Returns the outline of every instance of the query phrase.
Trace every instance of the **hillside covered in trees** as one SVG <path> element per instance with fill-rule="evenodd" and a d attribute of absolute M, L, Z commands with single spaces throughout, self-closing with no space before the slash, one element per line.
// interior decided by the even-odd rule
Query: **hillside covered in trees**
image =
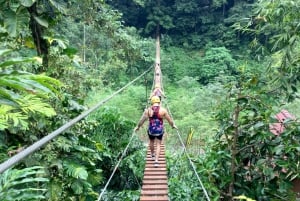
<path fill-rule="evenodd" d="M 155 57 L 155 38 L 159 35 L 161 43 L 161 64 L 166 102 L 170 108 L 173 117 L 186 142 L 186 150 L 191 158 L 211 200 L 256 200 L 260 201 L 279 200 L 297 200 L 293 183 L 299 180 L 300 157 L 299 114 L 300 49 L 299 43 L 300 29 L 300 1 L 286 0 L 108 0 L 67 1 L 43 0 L 0 0 L 0 163 L 4 162 L 72 120 L 134 79 L 153 65 Z M 0 200 L 7 201 L 24 200 L 45 201 L 93 201 L 97 199 L 108 181 L 115 166 L 129 141 L 134 128 L 148 102 L 154 76 L 151 71 L 126 90 L 31 154 L 0 174 Z M 139 200 L 141 184 L 145 163 L 146 143 L 146 128 L 136 134 L 106 191 L 102 200 Z M 168 126 L 168 137 L 165 143 L 168 163 L 169 200 L 205 200 L 204 191 L 198 183 L 177 136 Z M 275 115 L 284 110 L 292 114 L 292 118 L 288 118 L 279 123 Z M 271 133 L 270 126 L 281 125 L 281 130 Z"/>

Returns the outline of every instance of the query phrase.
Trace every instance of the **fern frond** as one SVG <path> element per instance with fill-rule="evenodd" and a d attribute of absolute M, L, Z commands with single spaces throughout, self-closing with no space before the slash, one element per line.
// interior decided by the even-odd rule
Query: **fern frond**
<path fill-rule="evenodd" d="M 22 129 L 26 130 L 28 127 L 28 122 L 27 124 L 28 116 L 23 114 L 19 112 L 14 111 L 14 108 L 10 106 L 6 105 L 0 105 L 0 130 L 4 130 L 5 128 L 9 128 L 10 126 L 19 127 Z"/>
<path fill-rule="evenodd" d="M 56 115 L 56 113 L 55 111 L 48 103 L 42 102 L 41 98 L 38 97 L 30 94 L 25 96 L 20 100 L 18 100 L 19 106 L 20 104 L 20 109 L 27 114 L 30 112 L 35 113 L 39 113 L 49 117 Z"/>
<path fill-rule="evenodd" d="M 66 172 L 68 175 L 78 179 L 79 178 L 85 180 L 87 179 L 88 175 L 88 173 L 84 166 L 82 166 L 78 164 L 72 162 L 68 162 L 68 161 L 64 163 L 64 167 L 66 168 Z"/>
<path fill-rule="evenodd" d="M 21 200 L 35 200 L 44 199 L 43 193 L 47 190 L 39 187 L 44 183 L 49 181 L 46 177 L 43 177 L 45 174 L 44 168 L 40 166 L 36 166 L 34 167 L 27 168 L 20 170 L 16 170 L 10 169 L 6 171 L 0 175 L 0 200 L 10 201 Z"/>

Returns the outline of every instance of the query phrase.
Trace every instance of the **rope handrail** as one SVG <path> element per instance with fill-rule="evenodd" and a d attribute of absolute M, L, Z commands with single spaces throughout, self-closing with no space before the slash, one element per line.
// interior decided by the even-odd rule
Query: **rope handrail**
<path fill-rule="evenodd" d="M 208 195 L 207 191 L 202 182 L 196 170 L 195 166 L 190 157 L 188 153 L 187 152 L 186 146 L 185 146 L 179 131 L 178 128 L 176 131 L 179 138 L 180 142 L 187 157 L 191 166 L 192 166 L 194 172 L 200 184 L 205 196 L 208 201 L 210 201 L 210 199 Z M 175 122 L 173 118 L 169 108 L 167 103 L 166 105 L 167 109 L 171 118 L 172 118 L 175 124 Z"/>
<path fill-rule="evenodd" d="M 127 151 L 131 142 L 132 142 L 133 137 L 135 133 L 134 130 L 129 141 L 120 158 L 113 171 L 110 177 L 102 191 L 97 200 L 98 201 L 100 201 L 102 197 L 114 175 L 121 162 Z"/>
<path fill-rule="evenodd" d="M 121 92 L 125 89 L 143 76 L 150 71 L 153 66 L 151 65 L 149 68 L 140 75 L 120 89 L 113 93 L 108 97 L 102 101 L 99 102 L 95 105 L 81 114 L 65 124 L 59 128 L 41 139 L 28 147 L 22 151 L 0 164 L 0 173 L 2 173 L 6 170 L 25 158 L 29 155 L 37 150 L 63 132 L 72 126 L 76 123 L 84 118 L 97 109 L 105 103 Z"/>

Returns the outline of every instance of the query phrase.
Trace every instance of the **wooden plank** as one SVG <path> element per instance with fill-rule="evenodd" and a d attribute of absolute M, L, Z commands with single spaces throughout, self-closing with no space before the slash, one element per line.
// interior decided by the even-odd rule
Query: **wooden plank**
<path fill-rule="evenodd" d="M 166 165 L 166 161 L 158 160 L 159 165 L 167 166 Z M 148 165 L 153 166 L 154 165 L 154 161 L 147 161 L 146 163 L 146 167 Z"/>
<path fill-rule="evenodd" d="M 144 184 L 142 188 L 142 190 L 168 190 L 168 185 L 166 184 L 155 184 L 157 185 L 149 184 Z"/>
<path fill-rule="evenodd" d="M 167 175 L 166 171 L 148 171 L 144 173 L 144 176 L 167 176 Z"/>
<path fill-rule="evenodd" d="M 142 190 L 141 193 L 141 195 L 153 195 L 151 196 L 158 195 L 168 195 L 168 190 Z"/>
<path fill-rule="evenodd" d="M 151 180 L 167 180 L 167 176 L 165 175 L 160 175 L 156 176 L 150 175 L 152 176 L 144 176 L 144 180 L 148 180 L 146 179 Z"/>
<path fill-rule="evenodd" d="M 154 167 L 154 161 L 151 156 L 150 148 L 148 147 L 147 153 L 146 156 L 146 164 L 144 172 L 143 184 L 141 190 L 140 201 L 169 201 L 168 194 L 168 183 L 166 163 L 165 156 L 164 145 L 162 145 L 161 148 L 160 154 L 158 159 L 159 165 L 158 167 Z"/>
<path fill-rule="evenodd" d="M 142 196 L 140 199 L 140 201 L 169 201 L 168 196 Z"/>
<path fill-rule="evenodd" d="M 166 171 L 166 167 L 163 167 L 161 164 L 159 167 L 155 167 L 152 165 L 151 165 L 147 167 L 146 165 L 145 170 L 145 172 L 150 171 Z"/>
<path fill-rule="evenodd" d="M 154 185 L 167 184 L 167 180 L 163 179 L 159 179 L 157 180 L 143 180 L 143 185 L 148 185 L 149 184 Z"/>

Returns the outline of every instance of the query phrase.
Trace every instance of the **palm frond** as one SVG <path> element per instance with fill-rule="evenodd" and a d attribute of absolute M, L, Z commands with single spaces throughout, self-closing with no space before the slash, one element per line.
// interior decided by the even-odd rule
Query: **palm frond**
<path fill-rule="evenodd" d="M 1 63 L 0 64 L 0 68 L 1 68 L 17 64 L 27 62 L 31 62 L 36 61 L 36 58 L 26 58 L 19 57 L 15 58 L 12 59 L 8 60 L 7 60 Z"/>
<path fill-rule="evenodd" d="M 14 93 L 12 93 L 12 91 L 7 90 L 4 88 L 0 87 L 0 104 L 3 104 L 17 107 L 17 103 L 15 101 L 16 98 Z"/>
<path fill-rule="evenodd" d="M 12 51 L 11 49 L 0 49 L 0 56 L 2 56 Z"/>
<path fill-rule="evenodd" d="M 62 86 L 61 82 L 53 78 L 43 75 L 36 75 L 22 71 L 3 71 L 1 72 L 0 73 L 0 86 L 4 87 L 8 87 L 15 90 L 23 91 L 28 92 L 26 91 L 31 91 L 36 93 L 40 92 L 47 93 L 51 93 L 53 96 L 53 92 L 58 93 L 57 88 L 61 86 Z"/>
<path fill-rule="evenodd" d="M 42 85 L 46 87 L 52 91 L 52 92 L 56 92 L 57 94 L 57 88 L 62 87 L 63 85 L 59 80 L 43 75 L 31 75 L 27 77 L 32 80 L 33 80 Z"/>

